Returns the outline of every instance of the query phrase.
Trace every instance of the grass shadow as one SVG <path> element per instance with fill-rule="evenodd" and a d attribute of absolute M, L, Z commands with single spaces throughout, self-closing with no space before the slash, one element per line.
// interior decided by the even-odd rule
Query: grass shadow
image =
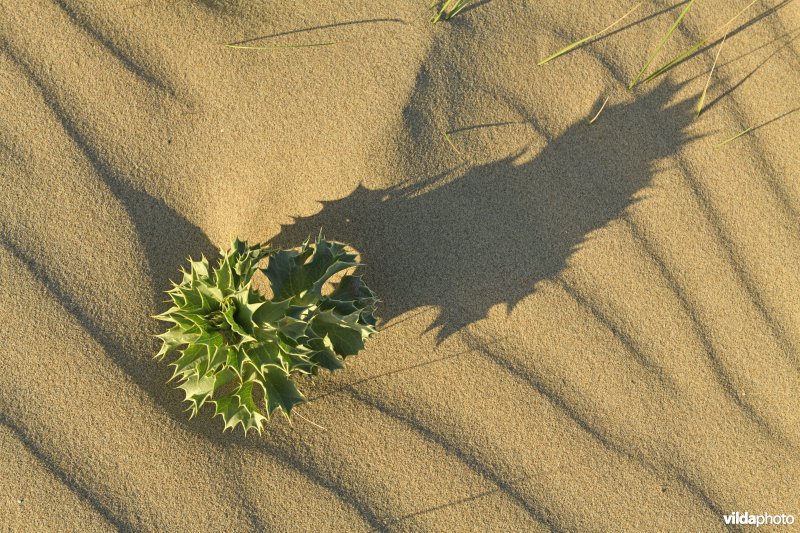
<path fill-rule="evenodd" d="M 396 18 L 375 18 L 368 19 L 335 23 L 328 24 L 279 32 L 241 40 L 228 43 L 230 45 L 241 45 L 248 44 L 264 40 L 301 33 L 305 33 L 323 30 L 364 24 L 387 23 L 395 23 L 407 25 L 408 23 L 402 19 Z"/>
<path fill-rule="evenodd" d="M 735 36 L 761 21 L 777 13 L 795 0 L 782 0 L 781 2 L 754 16 L 733 29 L 724 34 L 720 34 L 720 36 L 713 40 L 708 42 L 690 54 L 675 62 L 671 68 L 674 68 L 721 44 L 724 39 L 730 40 Z"/>
<path fill-rule="evenodd" d="M 474 2 L 462 10 L 461 13 L 462 14 L 466 13 L 484 6 L 492 2 L 492 0 L 479 0 L 475 2 Z"/>
<path fill-rule="evenodd" d="M 792 44 L 796 40 L 800 38 L 800 34 L 796 34 L 774 51 L 743 77 L 733 85 L 729 87 L 705 106 L 704 112 L 708 111 L 715 106 L 722 100 L 730 95 L 737 90 L 753 76 L 774 57 Z"/>

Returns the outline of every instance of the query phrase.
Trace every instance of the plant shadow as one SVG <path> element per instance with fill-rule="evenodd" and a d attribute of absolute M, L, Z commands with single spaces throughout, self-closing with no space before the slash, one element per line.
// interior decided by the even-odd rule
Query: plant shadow
<path fill-rule="evenodd" d="M 382 300 L 381 315 L 385 322 L 420 307 L 432 306 L 438 313 L 429 330 L 436 329 L 439 343 L 466 325 L 484 318 L 492 307 L 503 303 L 508 311 L 532 292 L 538 282 L 554 278 L 567 266 L 569 258 L 595 231 L 621 215 L 651 182 L 656 162 L 676 154 L 691 138 L 687 130 L 692 118 L 692 101 L 672 102 L 679 86 L 667 81 L 630 103 L 608 106 L 595 124 L 589 127 L 584 119 L 575 123 L 531 159 L 522 151 L 490 163 L 472 166 L 456 177 L 444 175 L 380 189 L 357 188 L 345 198 L 323 202 L 321 211 L 282 227 L 272 244 L 291 246 L 322 228 L 327 237 L 349 243 L 360 252 L 365 268 L 365 279 Z"/>
<path fill-rule="evenodd" d="M 365 24 L 380 24 L 391 23 L 407 25 L 407 22 L 398 18 L 371 18 L 373 19 L 354 20 L 343 22 L 333 23 L 308 27 L 272 33 L 235 41 L 230 43 L 232 45 L 238 45 L 249 44 L 278 37 L 284 37 L 290 35 L 326 30 Z"/>

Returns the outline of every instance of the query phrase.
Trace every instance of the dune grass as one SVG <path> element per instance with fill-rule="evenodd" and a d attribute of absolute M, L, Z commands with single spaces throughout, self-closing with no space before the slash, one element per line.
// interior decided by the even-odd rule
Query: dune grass
<path fill-rule="evenodd" d="M 442 131 L 443 135 L 448 144 L 449 144 L 454 151 L 463 157 L 464 153 L 460 150 L 458 148 L 455 144 L 450 136 L 447 131 L 443 130 Z"/>
<path fill-rule="evenodd" d="M 599 109 L 595 115 L 588 121 L 588 125 L 590 125 L 594 124 L 601 114 L 605 108 L 607 104 L 610 99 L 610 95 L 608 98 L 607 96 Z"/>
<path fill-rule="evenodd" d="M 649 67 L 666 44 L 672 34 L 689 11 L 693 5 L 695 0 L 690 0 L 687 6 L 683 9 L 678 17 L 662 38 L 660 42 L 642 68 L 634 79 L 629 85 L 629 89 L 633 89 Z"/>
<path fill-rule="evenodd" d="M 716 145 L 716 147 L 720 147 L 729 143 L 743 136 L 749 132 L 754 129 L 752 126 L 722 141 Z"/>
<path fill-rule="evenodd" d="M 663 74 L 692 55 L 713 38 L 720 34 L 722 30 L 728 31 L 729 26 L 753 5 L 759 0 L 752 0 L 749 4 L 728 21 L 715 29 L 710 33 L 687 50 L 674 58 L 643 79 L 641 84 L 652 80 Z"/>
<path fill-rule="evenodd" d="M 339 43 L 335 41 L 329 42 L 312 43 L 298 44 L 285 44 L 253 45 L 248 45 L 232 43 L 225 44 L 226 47 L 236 49 L 261 50 L 280 49 L 303 48 L 319 47 L 337 44 Z"/>
<path fill-rule="evenodd" d="M 658 44 L 648 57 L 644 65 L 629 84 L 627 89 L 632 89 L 637 85 L 651 81 L 660 76 L 691 57 L 714 38 L 722 35 L 721 41 L 696 107 L 696 113 L 698 117 L 702 114 L 712 78 L 720 57 L 722 49 L 731 31 L 731 25 L 759 0 L 752 0 L 725 23 L 717 27 L 702 39 L 649 74 L 645 74 L 665 47 L 668 41 L 695 4 L 695 0 L 688 0 L 687 4 L 681 11 L 676 19 L 661 38 Z M 641 5 L 640 1 L 625 14 L 610 25 L 599 32 L 576 41 L 570 44 L 538 62 L 539 67 L 599 37 L 621 22 Z M 752 131 L 754 127 L 750 127 L 724 140 L 715 146 L 719 147 L 725 145 Z M 594 124 L 606 106 L 608 99 L 607 97 L 597 112 L 588 122 L 589 125 Z"/>
<path fill-rule="evenodd" d="M 640 6 L 642 2 L 638 3 L 621 17 L 605 28 L 598 32 L 587 37 L 581 39 L 570 44 L 547 57 L 536 64 L 539 66 L 543 65 L 556 58 L 567 53 L 572 50 L 580 46 L 597 38 L 613 28 L 626 18 Z"/>
<path fill-rule="evenodd" d="M 716 55 L 710 71 L 705 85 L 698 102 L 697 111 L 698 118 L 702 113 L 703 107 L 714 71 L 720 56 L 723 47 L 727 38 L 727 32 L 721 43 Z"/>
<path fill-rule="evenodd" d="M 718 147 L 722 146 L 739 138 L 746 134 L 768 126 L 791 115 L 800 111 L 800 106 L 797 106 L 774 117 L 756 126 L 752 126 L 724 140 L 716 145 Z"/>
<path fill-rule="evenodd" d="M 694 5 L 695 0 L 689 0 L 688 4 L 684 7 L 677 18 L 663 36 L 643 66 L 629 85 L 628 89 L 633 89 L 636 85 L 650 81 L 665 73 L 694 54 L 715 37 L 719 35 L 724 31 L 724 35 L 728 36 L 730 25 L 759 0 L 752 0 L 732 18 L 715 29 L 705 37 L 686 50 L 669 61 L 648 75 L 645 74 L 675 31 Z M 576 41 L 559 50 L 536 64 L 540 66 L 553 60 L 584 44 L 596 39 L 613 28 L 639 7 L 641 3 L 640 1 L 629 11 L 610 25 L 599 32 Z M 698 108 L 702 111 L 702 106 L 708 86 L 707 85 Z"/>
<path fill-rule="evenodd" d="M 434 15 L 431 19 L 431 23 L 435 24 L 442 20 L 449 20 L 456 16 L 472 3 L 474 0 L 446 0 L 438 11 Z M 435 9 L 438 2 L 438 0 L 434 0 L 430 7 Z"/>

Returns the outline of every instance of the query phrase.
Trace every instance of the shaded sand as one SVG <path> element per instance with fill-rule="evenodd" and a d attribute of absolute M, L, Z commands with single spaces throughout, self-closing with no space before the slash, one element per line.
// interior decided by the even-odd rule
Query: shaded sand
<path fill-rule="evenodd" d="M 721 530 L 727 512 L 800 513 L 800 175 L 800 39 L 800 2 L 759 2 L 729 35 L 709 91 L 706 113 L 696 121 L 692 113 L 715 53 L 711 50 L 631 93 L 624 88 L 681 7 L 664 1 L 643 7 L 613 34 L 537 69 L 534 62 L 611 21 L 631 6 L 615 0 L 602 15 L 579 1 L 481 2 L 450 22 L 430 27 L 426 2 L 298 2 L 289 10 L 281 2 L 33 0 L 0 4 L 0 230 L 0 277 L 6 301 L 0 311 L 0 529 L 287 530 Z M 382 298 L 383 331 L 345 371 L 302 386 L 311 401 L 297 412 L 328 429 L 275 417 L 263 438 L 222 433 L 207 411 L 188 421 L 178 392 L 164 385 L 169 368 L 152 361 L 162 292 L 186 256 L 212 255 L 234 237 L 294 244 L 322 226 L 329 237 L 353 243 L 368 264 L 366 277 Z M 737 12 L 746 1 L 698 3 L 663 54 L 676 54 Z M 259 38 L 251 44 L 338 41 L 328 47 L 269 51 L 230 50 L 221 43 Z M 764 125 L 720 149 L 714 144 L 746 127 Z M 612 98 L 595 125 L 585 125 L 608 95 Z"/>

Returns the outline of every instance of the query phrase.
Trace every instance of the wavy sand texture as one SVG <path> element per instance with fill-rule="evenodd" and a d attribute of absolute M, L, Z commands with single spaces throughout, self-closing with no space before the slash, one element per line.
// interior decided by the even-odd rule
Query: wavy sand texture
<path fill-rule="evenodd" d="M 631 6 L 615 0 L 600 14 L 582 2 L 483 0 L 451 21 L 431 26 L 426 2 L 285 2 L 28 0 L 0 2 L 0 231 L 0 274 L 6 303 L 0 309 L 0 518 L 4 529 L 269 530 L 720 530 L 729 511 L 800 513 L 800 317 L 799 42 L 800 3 L 759 1 L 728 37 L 701 118 L 692 111 L 714 57 L 709 51 L 631 93 L 624 89 L 683 3 L 650 3 L 609 36 L 536 69 L 536 60 L 608 23 Z M 234 236 L 292 244 L 320 227 L 362 251 L 369 281 L 384 299 L 384 330 L 345 371 L 304 386 L 310 402 L 297 411 L 329 429 L 274 418 L 264 438 L 225 434 L 207 412 L 189 422 L 177 391 L 165 387 L 169 369 L 152 361 L 162 292 L 187 255 L 211 254 Z M 745 5 L 746 1 L 697 3 L 665 53 L 683 50 Z M 263 51 L 231 50 L 222 43 L 268 36 L 253 44 L 337 41 L 327 47 Z M 715 143 L 747 127 L 767 124 L 718 149 Z M 594 126 L 585 125 L 606 95 L 612 99 Z"/>

